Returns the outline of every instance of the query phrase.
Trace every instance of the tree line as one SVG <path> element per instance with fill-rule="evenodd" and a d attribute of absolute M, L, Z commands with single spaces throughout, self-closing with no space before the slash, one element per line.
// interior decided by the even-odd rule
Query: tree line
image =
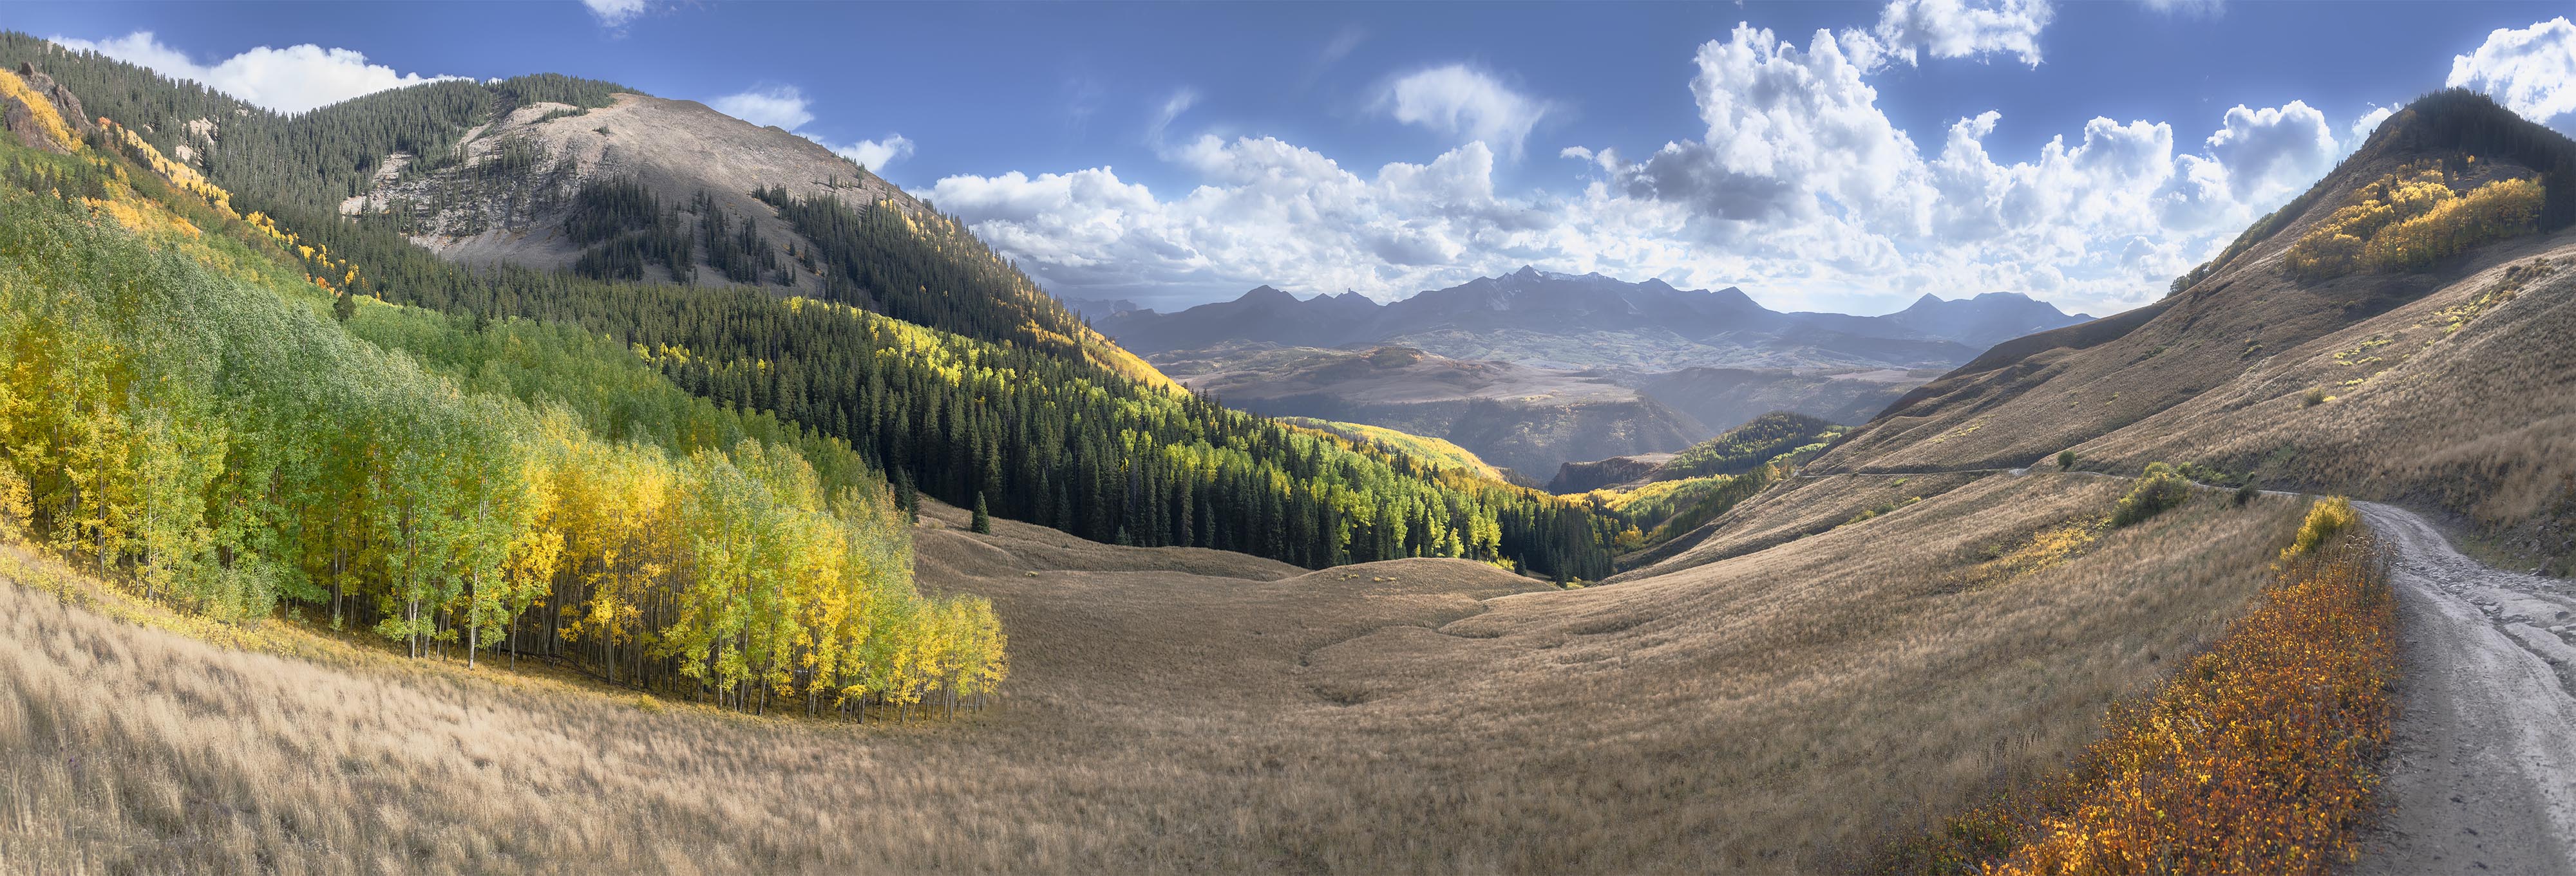
<path fill-rule="evenodd" d="M 526 76 L 495 86 L 449 83 L 388 91 L 290 118 L 243 113 L 215 140 L 308 175 L 254 171 L 230 158 L 208 161 L 208 175 L 231 190 L 233 203 L 315 250 L 324 285 L 493 322 L 515 317 L 573 325 L 649 355 L 654 368 L 701 397 L 735 410 L 774 412 L 778 418 L 845 440 L 905 489 L 965 507 L 983 492 L 994 514 L 1049 525 L 1104 542 L 1224 547 L 1311 566 L 1403 556 L 1465 556 L 1564 579 L 1605 576 L 1617 523 L 1581 503 L 1431 467 L 1394 453 L 1283 425 L 1132 379 L 1131 361 L 949 217 L 882 204 L 857 209 L 833 199 L 792 199 L 776 188 L 760 193 L 814 248 L 787 255 L 823 276 L 826 302 L 781 301 L 757 290 L 632 283 L 507 267 L 468 269 L 445 263 L 403 238 L 390 219 L 373 214 L 352 224 L 337 213 L 339 199 L 360 192 L 379 155 L 453 144 L 441 125 L 461 130 L 520 100 L 553 99 L 576 105 L 604 104 L 614 85 Z M 127 107 L 172 120 L 228 102 L 108 59 L 54 53 L 66 84 L 116 91 L 99 111 Z M 594 275 L 635 277 L 622 255 L 592 266 Z M 696 247 L 739 239 L 738 232 L 710 236 L 702 216 Z"/>
<path fill-rule="evenodd" d="M 1003 637 L 989 603 L 969 597 L 925 598 L 911 586 L 908 530 L 885 479 L 847 444 L 770 416 L 738 412 L 682 392 L 621 349 L 581 332 L 529 323 L 458 319 L 370 303 L 337 322 L 323 290 L 297 275 L 305 263 L 241 219 L 143 236 L 119 228 L 133 212 L 159 209 L 119 179 L 145 176 L 121 163 L 102 183 L 113 204 L 57 196 L 57 188 L 0 190 L 0 523 L 92 568 L 130 577 L 145 596 L 222 618 L 262 617 L 283 609 L 399 642 L 414 656 L 456 654 L 470 663 L 536 653 L 574 661 L 610 681 L 757 711 L 792 703 L 816 712 L 978 701 L 1008 672 Z M 53 183 L 95 156 L 48 156 L 0 143 L 0 160 L 14 182 Z"/>

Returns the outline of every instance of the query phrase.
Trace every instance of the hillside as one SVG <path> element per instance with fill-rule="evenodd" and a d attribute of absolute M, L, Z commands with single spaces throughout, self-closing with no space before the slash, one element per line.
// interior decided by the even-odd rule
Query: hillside
<path fill-rule="evenodd" d="M 2576 487 L 2565 440 L 2576 427 L 2576 394 L 2540 389 L 2576 385 L 2569 344 L 2576 238 L 2563 229 L 2576 217 L 2576 142 L 2514 116 L 2482 97 L 2453 91 L 2428 97 L 2385 121 L 2364 146 L 2302 197 L 2248 231 L 2226 254 L 2188 276 L 2172 296 L 2137 311 L 2012 341 L 1909 395 L 1808 469 L 1815 473 L 1997 468 L 2032 465 L 2072 448 L 2081 467 L 2125 471 L 2158 459 L 2192 462 L 2272 487 L 2338 491 L 2449 508 L 2518 555 L 2565 569 L 2576 540 Z M 2369 242 L 2342 229 L 2397 187 L 2422 204 L 2451 203 Z M 2391 260 L 2327 265 L 2316 260 L 2328 245 L 2350 247 L 2348 259 Z M 2406 244 L 2419 227 L 2445 236 L 2443 244 Z M 2490 201 L 2507 213 L 2493 220 L 2471 211 Z"/>
<path fill-rule="evenodd" d="M 1953 588 L 1979 550 L 2105 507 L 2113 485 L 2045 476 L 1988 480 L 1884 520 L 1655 582 L 1559 593 L 1477 563 L 1419 558 L 1309 572 L 1219 551 L 1104 546 L 1004 520 L 977 536 L 960 510 L 929 504 L 913 537 L 923 587 L 989 599 L 1011 635 L 1013 677 L 1001 707 L 944 728 L 832 727 L 794 719 L 731 717 L 570 678 L 471 672 L 445 660 L 412 664 L 279 620 L 245 630 L 238 651 L 62 604 L 39 588 L 95 586 L 11 550 L 0 559 L 0 707 L 0 734 L 29 756 L 1 758 L 0 833 L 15 860 L 44 871 L 109 860 L 148 870 L 365 869 L 392 847 L 421 869 L 509 872 L 558 870 L 567 855 L 611 870 L 676 871 L 713 860 L 760 869 L 1565 871 L 1837 869 L 1927 817 L 1983 798 L 1995 779 L 2053 768 L 2089 742 L 2102 709 L 2210 639 L 2262 584 L 2262 567 L 2299 511 L 2285 499 L 2237 510 L 2213 501 L 2111 537 L 2089 553 L 1986 590 Z M 1892 547 L 1858 563 L 1856 545 Z"/>
<path fill-rule="evenodd" d="M 1545 473 L 1570 460 L 1681 448 L 1712 433 L 1707 426 L 1636 391 L 1598 376 L 1526 367 L 1505 362 L 1455 360 L 1400 346 L 1341 351 L 1304 347 L 1267 349 L 1231 344 L 1215 350 L 1159 354 L 1153 362 L 1187 386 L 1245 410 L 1267 415 L 1357 422 L 1450 441 L 1500 466 L 1526 473 Z"/>
<path fill-rule="evenodd" d="M 695 102 L 660 99 L 611 83 L 547 74 L 484 83 L 447 81 L 376 93 L 288 117 L 100 55 L 71 51 L 23 34 L 0 32 L 0 65 L 41 69 L 76 94 L 93 94 L 86 112 L 119 120 L 155 150 L 228 191 L 244 212 L 259 211 L 296 233 L 320 238 L 344 217 L 398 235 L 453 262 L 574 272 L 598 280 L 752 287 L 869 309 L 927 327 L 1055 352 L 1148 384 L 1170 386 L 1167 377 L 1102 337 L 955 221 L 811 140 L 731 118 Z M 427 279 L 377 274 L 383 283 Z"/>
<path fill-rule="evenodd" d="M 1282 423 L 1334 433 L 1355 441 L 1372 443 L 1391 451 L 1405 454 L 1429 466 L 1467 471 L 1486 478 L 1527 484 L 1513 472 L 1488 463 L 1470 451 L 1444 440 L 1371 425 L 1298 417 L 1279 417 Z"/>

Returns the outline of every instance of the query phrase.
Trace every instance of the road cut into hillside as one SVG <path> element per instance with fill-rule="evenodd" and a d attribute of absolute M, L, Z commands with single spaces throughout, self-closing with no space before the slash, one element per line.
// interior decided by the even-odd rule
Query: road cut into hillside
<path fill-rule="evenodd" d="M 2397 722 L 2382 793 L 2384 815 L 2366 839 L 2359 873 L 2576 873 L 2576 646 L 2576 588 L 2566 581 L 2490 568 L 2457 552 L 2433 525 L 2413 512 L 2380 503 L 2356 502 L 2370 526 L 2398 549 L 2391 577 L 2401 606 L 2404 711 Z"/>

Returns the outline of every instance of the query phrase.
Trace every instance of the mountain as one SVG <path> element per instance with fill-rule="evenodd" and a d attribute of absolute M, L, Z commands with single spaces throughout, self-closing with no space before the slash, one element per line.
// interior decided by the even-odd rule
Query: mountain
<path fill-rule="evenodd" d="M 1125 299 L 1100 299 L 1060 298 L 1064 305 L 1083 317 L 1090 319 L 1101 319 L 1118 314 L 1147 309 Z"/>
<path fill-rule="evenodd" d="M 2503 549 L 2564 570 L 2576 543 L 2576 371 L 2576 232 L 2576 143 L 2472 93 L 2451 90 L 2419 100 L 2383 123 L 2359 149 L 2305 194 L 2247 230 L 2222 255 L 2185 276 L 2170 297 L 2130 312 L 2008 341 L 1906 396 L 1808 468 L 1813 472 L 1891 472 L 2045 465 L 2060 450 L 2072 450 L 2080 468 L 2132 471 L 2150 461 L 2193 462 L 2204 470 L 2281 489 L 2322 490 L 2437 506 L 2459 514 Z"/>
<path fill-rule="evenodd" d="M 1169 386 L 1168 379 L 1103 337 L 952 218 L 807 138 L 732 118 L 695 102 L 658 98 L 618 84 L 550 74 L 478 82 L 453 80 L 382 91 L 289 117 L 89 52 L 74 52 L 22 34 L 0 33 L 0 64 L 37 69 L 89 101 L 87 112 L 120 120 L 145 145 L 230 192 L 237 205 L 305 237 L 321 237 L 338 222 L 397 236 L 455 264 L 565 272 L 601 281 L 751 288 L 867 309 L 929 328 L 1075 357 L 1144 383 Z"/>
<path fill-rule="evenodd" d="M 2043 303 L 2012 293 L 1990 293 L 1951 302 L 1929 296 L 1897 314 L 1873 317 L 1771 311 L 1737 289 L 1679 290 L 1659 280 L 1630 283 L 1602 276 L 1549 273 L 1526 267 L 1512 274 L 1478 279 L 1382 305 L 1351 292 L 1301 299 L 1266 285 L 1237 298 L 1168 314 L 1140 311 L 1113 315 L 1095 324 L 1126 347 L 1145 355 L 1205 348 L 1229 341 L 1257 341 L 1289 346 L 1399 345 L 1460 359 L 1489 359 L 1555 369 L 1614 368 L 1659 372 L 1694 367 L 1764 368 L 1819 367 L 1955 367 L 1998 340 L 2084 321 Z"/>
<path fill-rule="evenodd" d="M 1113 543 L 1219 548 L 1320 566 L 1397 557 L 1458 557 L 1566 579 L 1607 575 L 1616 522 L 1589 505 L 1410 457 L 1404 450 L 1281 423 L 1196 397 L 1090 329 L 951 218 L 892 199 L 854 206 L 865 179 L 765 179 L 761 168 L 821 165 L 806 143 L 606 83 L 547 76 L 398 88 L 287 118 L 100 56 L 0 32 L 1 72 L 33 61 L 103 118 L 87 138 L 69 132 L 54 101 L 0 72 L 0 119 L 32 120 L 63 156 L 0 138 L 0 191 L 97 214 L 89 222 L 212 245 L 224 274 L 280 272 L 296 279 L 247 290 L 257 305 L 334 314 L 359 337 L 484 391 L 543 392 L 547 429 L 590 429 L 612 445 L 661 440 L 681 453 L 742 452 L 749 434 L 727 418 L 759 416 L 793 439 L 836 447 L 848 466 L 884 473 L 861 497 L 916 509 L 924 497 Z M 475 221 L 522 224 L 530 238 L 558 227 L 584 250 L 569 270 L 507 258 L 470 263 L 459 254 L 503 238 L 478 236 L 437 253 L 415 238 L 429 228 L 464 231 Z M 698 168 L 620 153 L 619 137 L 652 137 L 661 124 L 704 127 L 671 136 L 712 149 Z M 785 258 L 795 284 L 677 282 L 706 269 L 733 270 L 764 253 Z M 758 187 L 672 203 L 666 176 Z M 838 502 L 836 472 L 808 482 L 773 471 L 803 502 Z M 59 471 L 28 474 L 45 507 L 68 501 Z M 551 344 L 574 344 L 606 361 L 549 359 Z M 610 129 L 603 140 L 551 130 L 567 120 Z M 170 416 L 168 411 L 97 408 L 100 417 Z M 672 387 L 674 397 L 635 398 L 636 383 Z M 148 356 L 150 347 L 121 337 L 110 346 Z M 512 129 L 488 149 L 477 145 L 497 125 Z M 401 153 L 432 157 L 387 170 Z"/>
<path fill-rule="evenodd" d="M 1389 346 L 1360 351 L 1231 343 L 1212 351 L 1166 354 L 1154 361 L 1186 385 L 1243 409 L 1268 415 L 1361 423 L 1451 442 L 1494 464 L 1524 474 L 1551 472 L 1568 461 L 1681 448 L 1714 432 L 1708 426 L 1630 388 L 1595 375 L 1546 370 L 1505 362 L 1448 359 L 1411 348 Z"/>

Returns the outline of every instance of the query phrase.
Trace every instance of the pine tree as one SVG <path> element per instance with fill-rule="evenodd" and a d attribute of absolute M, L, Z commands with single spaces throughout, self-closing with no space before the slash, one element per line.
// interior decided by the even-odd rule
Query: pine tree
<path fill-rule="evenodd" d="M 991 528 L 985 494 L 979 491 L 976 496 L 971 526 L 973 532 L 981 534 L 990 534 Z"/>

